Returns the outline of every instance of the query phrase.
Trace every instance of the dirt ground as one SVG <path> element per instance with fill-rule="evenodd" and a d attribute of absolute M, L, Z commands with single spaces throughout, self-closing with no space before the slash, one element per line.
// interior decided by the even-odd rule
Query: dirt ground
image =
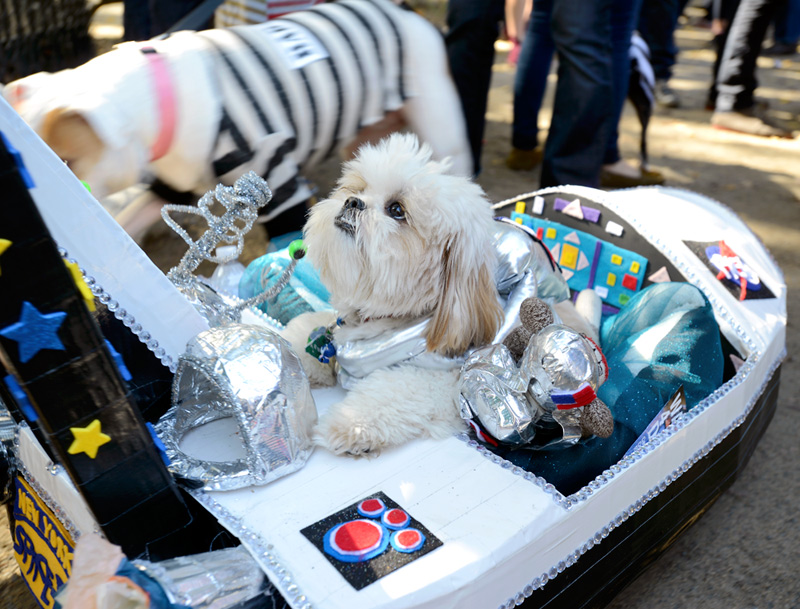
<path fill-rule="evenodd" d="M 649 130 L 651 165 L 665 174 L 669 185 L 689 189 L 721 201 L 737 212 L 763 241 L 783 269 L 788 287 L 787 358 L 784 362 L 778 410 L 747 467 L 732 487 L 641 576 L 612 602 L 611 609 L 649 609 L 702 607 L 706 609 L 800 609 L 800 579 L 796 576 L 800 558 L 800 526 L 797 503 L 800 492 L 800 398 L 799 334 L 797 323 L 800 306 L 800 140 L 765 139 L 715 130 L 709 124 L 710 113 L 703 109 L 713 58 L 710 33 L 689 10 L 690 21 L 679 28 L 676 38 L 681 51 L 671 84 L 681 96 L 682 107 L 671 110 L 657 109 Z M 538 172 L 512 172 L 503 165 L 509 146 L 514 68 L 505 63 L 505 52 L 500 44 L 490 98 L 482 174 L 477 180 L 495 202 L 538 188 Z M 800 130 L 800 54 L 782 61 L 760 58 L 758 96 L 769 101 L 772 116 Z M 27 609 L 36 606 L 16 571 L 5 513 L 0 509 L 0 607 Z M 186 248 L 164 228 L 157 228 L 144 242 L 145 248 L 165 270 L 176 263 Z M 638 158 L 639 124 L 629 106 L 621 123 L 620 143 L 624 158 Z M 323 194 L 329 191 L 339 171 L 334 159 L 308 175 Z M 264 240 L 260 233 L 250 237 L 247 260 L 263 252 Z M 539 121 L 545 128 L 549 120 L 553 82 Z"/>

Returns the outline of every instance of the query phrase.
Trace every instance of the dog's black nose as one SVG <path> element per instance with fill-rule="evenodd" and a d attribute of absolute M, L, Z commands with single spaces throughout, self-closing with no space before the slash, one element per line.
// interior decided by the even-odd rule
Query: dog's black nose
<path fill-rule="evenodd" d="M 344 208 L 350 210 L 363 210 L 366 206 L 364 202 L 360 199 L 356 197 L 349 197 L 344 204 Z"/>

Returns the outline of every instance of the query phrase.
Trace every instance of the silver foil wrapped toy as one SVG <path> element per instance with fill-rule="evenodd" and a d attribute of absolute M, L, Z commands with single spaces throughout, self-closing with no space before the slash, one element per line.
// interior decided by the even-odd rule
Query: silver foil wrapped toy
<path fill-rule="evenodd" d="M 462 417 L 468 421 L 482 440 L 495 444 L 530 445 L 544 448 L 567 447 L 588 436 L 609 437 L 613 431 L 613 418 L 609 409 L 596 395 L 597 388 L 608 378 L 608 367 L 601 351 L 593 340 L 573 329 L 557 322 L 549 306 L 542 300 L 532 297 L 525 300 L 520 307 L 521 326 L 513 330 L 502 343 L 488 346 L 473 352 L 463 366 L 459 384 Z M 546 431 L 547 441 L 542 442 L 537 436 L 538 431 Z M 553 437 L 552 431 L 557 425 L 561 433 Z"/>

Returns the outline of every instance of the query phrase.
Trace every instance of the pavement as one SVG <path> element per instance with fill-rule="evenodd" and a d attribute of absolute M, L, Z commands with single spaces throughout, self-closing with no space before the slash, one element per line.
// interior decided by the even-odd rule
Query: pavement
<path fill-rule="evenodd" d="M 766 139 L 717 130 L 710 126 L 710 113 L 703 108 L 713 60 L 710 32 L 694 19 L 677 30 L 677 43 L 681 50 L 671 84 L 681 97 L 681 108 L 656 110 L 648 132 L 651 166 L 666 175 L 668 185 L 689 189 L 723 202 L 739 214 L 764 243 L 783 270 L 788 288 L 787 356 L 783 366 L 777 412 L 749 462 L 733 485 L 637 579 L 611 602 L 609 609 L 800 609 L 800 440 L 800 330 L 800 172 L 800 140 Z M 477 180 L 495 202 L 537 189 L 539 172 L 512 172 L 503 163 L 509 149 L 514 68 L 505 62 L 506 49 L 500 44 L 490 96 L 482 174 Z M 796 129 L 800 127 L 800 55 L 779 60 L 760 58 L 758 95 L 770 102 L 769 114 Z M 0 513 L 0 608 L 29 609 L 36 606 L 14 568 L 5 514 Z M 630 106 L 620 124 L 620 145 L 624 157 L 635 161 L 638 155 L 639 124 Z M 338 162 L 332 159 L 308 175 L 324 194 L 331 189 L 338 174 Z M 546 129 L 552 106 L 552 85 L 538 120 Z M 145 248 L 155 259 L 164 248 L 164 238 L 149 241 Z M 118 10 L 114 4 L 100 10 Z"/>

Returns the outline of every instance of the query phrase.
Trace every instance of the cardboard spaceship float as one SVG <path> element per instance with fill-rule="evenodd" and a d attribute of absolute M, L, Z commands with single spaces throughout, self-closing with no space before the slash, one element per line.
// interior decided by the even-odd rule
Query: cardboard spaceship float
<path fill-rule="evenodd" d="M 755 235 L 726 206 L 692 192 L 662 188 L 607 192 L 575 187 L 542 190 L 496 204 L 497 213 L 524 225 L 550 249 L 573 290 L 592 287 L 609 307 L 621 307 L 642 287 L 662 281 L 685 282 L 699 289 L 712 307 L 727 364 L 721 386 L 642 441 L 628 454 L 574 488 L 557 485 L 524 468 L 471 433 L 445 440 L 418 440 L 372 459 L 352 459 L 281 443 L 257 461 L 247 445 L 253 418 L 230 422 L 209 406 L 192 422 L 173 417 L 170 426 L 204 424 L 178 448 L 218 463 L 221 479 L 239 478 L 238 485 L 197 484 L 169 469 L 152 426 L 170 407 L 161 400 L 175 379 L 199 402 L 248 400 L 234 392 L 243 352 L 207 350 L 215 339 L 205 317 L 154 265 L 49 149 L 4 102 L 0 106 L 0 185 L 4 197 L 0 213 L 0 351 L 5 380 L 0 386 L 0 436 L 9 484 L 15 554 L 30 588 L 43 607 L 52 607 L 57 590 L 69 579 L 73 547 L 80 536 L 98 532 L 158 577 L 183 572 L 188 589 L 196 576 L 230 573 L 230 563 L 204 559 L 209 550 L 237 547 L 236 564 L 251 562 L 266 582 L 236 580 L 236 594 L 215 588 L 216 599 L 228 593 L 230 607 L 270 606 L 275 598 L 293 608 L 596 606 L 607 601 L 643 569 L 730 484 L 745 465 L 776 408 L 781 363 L 785 355 L 786 285 L 780 269 Z M 256 436 L 282 437 L 280 425 L 297 426 L 285 418 L 255 424 Z M 77 262 L 91 293 L 82 296 L 61 258 Z M 336 388 L 311 392 L 319 413 L 336 400 L 343 390 Z M 247 307 L 241 318 L 269 336 L 272 321 Z M 293 370 L 292 354 L 276 341 L 276 360 Z M 720 271 L 719 258 L 738 261 L 739 275 Z M 137 358 L 133 374 L 117 359 L 114 350 Z M 197 597 L 172 595 L 171 602 L 206 607 Z M 147 385 L 131 384 L 143 368 L 151 373 Z M 260 482 L 279 472 L 266 484 L 250 485 L 247 477 L 260 470 Z M 92 301 L 101 309 L 99 326 L 86 306 Z M 295 395 L 305 401 L 303 381 L 293 378 Z M 270 362 L 258 361 L 243 369 L 269 369 Z M 226 373 L 217 375 L 208 366 L 222 365 Z M 184 474 L 198 465 L 187 457 Z M 305 425 L 315 414 L 301 413 Z"/>

